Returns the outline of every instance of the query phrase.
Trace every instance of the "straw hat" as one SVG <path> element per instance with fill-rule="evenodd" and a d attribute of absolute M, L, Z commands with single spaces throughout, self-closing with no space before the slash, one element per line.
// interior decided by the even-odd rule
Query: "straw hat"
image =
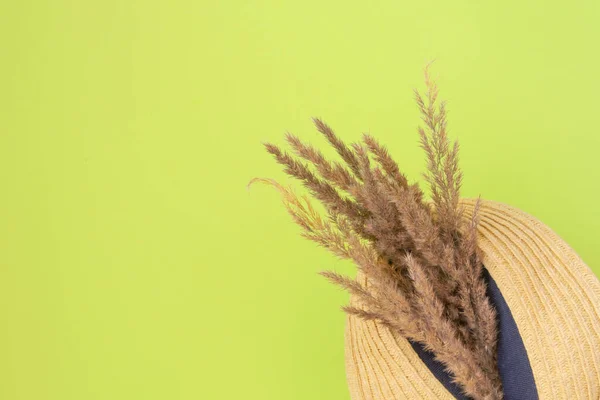
<path fill-rule="evenodd" d="M 493 280 L 495 293 L 494 302 L 500 318 L 499 335 L 499 366 L 506 399 L 524 400 L 535 399 L 600 399 L 600 281 L 572 248 L 547 226 L 534 217 L 518 209 L 496 201 L 483 200 L 479 212 L 478 242 L 483 252 L 483 263 Z M 447 399 L 464 398 L 449 383 L 448 377 L 422 353 L 418 346 L 375 321 L 367 321 L 348 315 L 345 336 L 346 371 L 351 400 L 384 399 Z M 470 218 L 475 203 L 475 199 L 460 199 L 466 210 L 465 218 Z M 365 278 L 359 273 L 359 280 L 366 284 Z"/>

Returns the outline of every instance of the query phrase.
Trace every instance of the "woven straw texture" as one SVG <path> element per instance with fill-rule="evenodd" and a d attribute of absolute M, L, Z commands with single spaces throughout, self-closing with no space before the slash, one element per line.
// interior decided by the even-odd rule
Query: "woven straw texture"
<path fill-rule="evenodd" d="M 600 399 L 600 281 L 572 248 L 548 227 L 532 216 L 518 209 L 499 202 L 482 200 L 480 211 L 479 244 L 483 252 L 483 262 L 500 289 L 512 313 L 521 335 L 529 358 L 540 399 Z M 424 365 L 407 340 L 397 335 L 374 321 L 369 322 L 348 315 L 345 334 L 346 374 L 352 400 L 429 399 L 450 399 L 454 398 Z M 462 199 L 460 203 L 465 206 L 465 220 L 471 217 L 476 199 Z M 367 285 L 364 275 L 359 274 L 356 279 Z M 355 299 L 351 298 L 350 303 L 359 306 Z"/>

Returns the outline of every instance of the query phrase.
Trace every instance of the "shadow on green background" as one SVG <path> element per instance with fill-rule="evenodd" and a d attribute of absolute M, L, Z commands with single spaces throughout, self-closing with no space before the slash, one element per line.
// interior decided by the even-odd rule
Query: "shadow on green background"
<path fill-rule="evenodd" d="M 597 117 L 600 59 L 596 50 L 600 13 L 598 1 L 575 1 L 566 6 L 540 1 L 485 3 L 472 1 L 378 2 L 361 5 L 344 2 L 193 1 L 149 2 L 124 0 L 99 2 L 37 1 L 13 2 L 0 6 L 1 60 L 0 227 L 0 398 L 10 400 L 161 399 L 348 399 L 343 360 L 344 305 L 348 296 L 316 274 L 326 268 L 353 275 L 354 269 L 301 238 L 272 189 L 258 186 L 247 192 L 244 185 L 255 175 L 290 182 L 260 144 L 266 139 L 282 145 L 286 129 L 325 149 L 309 117 L 321 117 L 344 138 L 352 142 L 367 130 L 386 144 L 410 179 L 419 181 L 426 165 L 415 128 L 420 123 L 411 88 L 422 88 L 422 67 L 432 58 L 443 98 L 448 99 L 450 136 L 460 141 L 465 197 L 483 197 L 517 206 L 548 224 L 599 274 L 597 186 L 600 176 L 597 154 L 599 143 Z"/>

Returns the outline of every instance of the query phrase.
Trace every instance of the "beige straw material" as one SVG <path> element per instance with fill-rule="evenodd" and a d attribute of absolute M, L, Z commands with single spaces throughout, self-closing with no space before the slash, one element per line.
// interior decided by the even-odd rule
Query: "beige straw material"
<path fill-rule="evenodd" d="M 522 337 L 532 369 L 540 399 L 594 399 L 600 399 L 600 281 L 572 248 L 547 226 L 532 216 L 518 209 L 499 202 L 482 200 L 480 211 L 479 244 L 483 252 L 483 262 L 497 284 L 509 307 Z M 423 363 L 407 341 L 375 321 L 365 321 L 354 316 L 348 316 L 345 334 L 346 374 L 352 400 L 429 399 L 454 399 Z M 476 199 L 462 199 L 460 203 L 465 206 L 465 219 L 470 219 Z M 364 275 L 359 274 L 356 279 L 367 285 Z M 352 297 L 351 304 L 361 306 Z"/>

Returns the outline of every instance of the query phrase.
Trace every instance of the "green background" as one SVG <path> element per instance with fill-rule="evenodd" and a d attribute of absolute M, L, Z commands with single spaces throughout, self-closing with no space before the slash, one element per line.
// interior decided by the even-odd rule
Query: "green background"
<path fill-rule="evenodd" d="M 348 296 L 316 273 L 326 268 L 353 275 L 354 268 L 300 237 L 273 189 L 258 185 L 247 192 L 245 184 L 257 175 L 300 186 L 286 176 L 260 143 L 267 140 L 283 145 L 286 129 L 322 148 L 327 148 L 309 118 L 321 117 L 350 142 L 367 130 L 385 143 L 410 179 L 420 181 L 425 162 L 416 131 L 419 119 L 411 88 L 423 89 L 422 68 L 435 57 L 432 70 L 448 103 L 450 136 L 461 143 L 461 164 L 465 175 L 462 195 L 502 201 L 535 215 L 558 232 L 599 275 L 600 271 L 598 193 L 598 121 L 600 4 L 597 0 L 562 2 L 532 1 L 281 1 L 24 1 L 2 2 L 0 9 L 0 185 L 0 399 L 348 399 L 343 360 L 344 316 L 340 310 Z"/>

